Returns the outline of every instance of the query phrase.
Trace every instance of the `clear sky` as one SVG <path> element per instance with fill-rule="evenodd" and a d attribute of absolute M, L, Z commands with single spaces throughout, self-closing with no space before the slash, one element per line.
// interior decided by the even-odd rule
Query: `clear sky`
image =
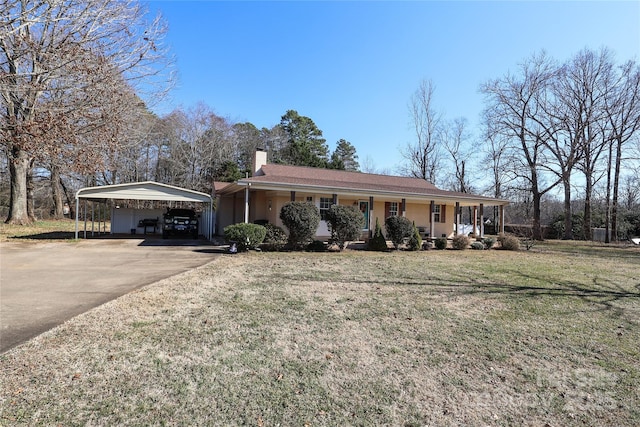
<path fill-rule="evenodd" d="M 393 174 L 401 162 L 400 148 L 413 141 L 408 107 L 411 96 L 423 79 L 431 79 L 435 86 L 434 107 L 450 119 L 466 117 L 472 132 L 476 132 L 484 102 L 478 90 L 480 84 L 514 70 L 520 62 L 543 49 L 559 61 L 567 60 L 583 48 L 597 49 L 607 47 L 613 50 L 619 63 L 632 59 L 640 60 L 640 1 L 493 1 L 420 1 L 402 2 L 280 1 L 276 2 L 214 1 L 175 1 L 148 1 L 150 12 L 160 11 L 170 26 L 167 41 L 175 57 L 179 80 L 170 100 L 154 108 L 161 115 L 179 106 L 189 108 L 201 101 L 234 122 L 250 122 L 259 128 L 275 126 L 289 108 L 311 118 L 322 131 L 332 151 L 338 139 L 345 138 L 356 147 L 361 164 L 367 159 L 379 170 Z"/>

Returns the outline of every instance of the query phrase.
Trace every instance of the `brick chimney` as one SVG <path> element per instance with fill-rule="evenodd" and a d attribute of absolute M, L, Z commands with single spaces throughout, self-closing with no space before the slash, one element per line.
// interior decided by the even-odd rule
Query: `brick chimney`
<path fill-rule="evenodd" d="M 263 175 L 261 168 L 263 165 L 267 164 L 267 152 L 262 149 L 258 148 L 254 154 L 253 161 L 253 165 L 252 176 Z"/>

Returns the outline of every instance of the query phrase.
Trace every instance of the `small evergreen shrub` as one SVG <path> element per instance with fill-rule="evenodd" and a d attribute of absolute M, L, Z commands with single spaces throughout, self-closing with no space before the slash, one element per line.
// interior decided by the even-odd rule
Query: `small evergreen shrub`
<path fill-rule="evenodd" d="M 268 244 L 283 245 L 287 242 L 288 237 L 284 230 L 280 227 L 273 224 L 268 223 L 264 225 L 266 230 L 266 234 L 265 236 L 264 243 Z"/>
<path fill-rule="evenodd" d="M 485 248 L 485 247 L 484 243 L 477 241 L 471 243 L 470 248 L 476 250 L 484 250 Z"/>
<path fill-rule="evenodd" d="M 368 245 L 368 249 L 372 251 L 387 251 L 388 249 L 387 243 L 382 231 L 378 218 L 376 218 L 376 225 L 374 231 L 373 237 L 369 240 Z"/>
<path fill-rule="evenodd" d="M 452 241 L 452 248 L 456 250 L 466 250 L 469 245 L 470 241 L 468 236 L 463 234 L 459 234 L 455 236 L 454 237 Z"/>
<path fill-rule="evenodd" d="M 413 224 L 413 228 L 414 230 L 407 244 L 407 249 L 413 251 L 417 251 L 421 249 L 422 249 L 422 239 L 419 232 L 418 228 L 415 225 L 415 221 Z"/>
<path fill-rule="evenodd" d="M 520 250 L 520 242 L 518 238 L 512 235 L 501 234 L 498 238 L 502 249 L 507 250 L 516 251 Z"/>
<path fill-rule="evenodd" d="M 239 223 L 238 224 L 230 225 L 224 228 L 225 239 L 229 242 L 236 242 L 237 248 L 240 251 L 246 251 L 252 248 L 255 248 L 263 242 L 266 234 L 266 228 L 263 226 L 255 224 Z"/>
<path fill-rule="evenodd" d="M 448 245 L 447 239 L 444 237 L 439 237 L 434 240 L 434 245 L 436 249 L 443 250 L 447 248 L 447 243 Z"/>
<path fill-rule="evenodd" d="M 319 240 L 313 240 L 312 242 L 307 245 L 306 249 L 307 251 L 316 252 L 325 252 L 327 249 L 325 243 Z"/>
<path fill-rule="evenodd" d="M 331 231 L 331 238 L 330 243 L 335 243 L 342 252 L 347 241 L 359 240 L 361 235 L 365 220 L 364 214 L 358 209 L 352 206 L 336 205 L 332 205 L 327 214 L 327 219 L 329 227 Z"/>
<path fill-rule="evenodd" d="M 485 237 L 482 241 L 486 249 L 491 249 L 495 243 L 495 239 L 490 237 Z"/>
<path fill-rule="evenodd" d="M 288 241 L 288 245 L 294 249 L 304 248 L 311 241 L 317 230 L 320 220 L 320 215 L 318 210 L 314 205 L 307 202 L 288 202 L 282 208 L 280 212 L 280 218 L 289 232 Z"/>
<path fill-rule="evenodd" d="M 399 216 L 391 216 L 385 219 L 385 227 L 387 232 L 387 236 L 393 243 L 396 251 L 404 241 L 412 236 L 414 227 L 411 221 L 405 217 Z"/>

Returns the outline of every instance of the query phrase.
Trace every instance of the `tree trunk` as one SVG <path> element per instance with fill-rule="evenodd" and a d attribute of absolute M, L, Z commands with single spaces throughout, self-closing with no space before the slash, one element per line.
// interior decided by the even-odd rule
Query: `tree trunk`
<path fill-rule="evenodd" d="M 611 209 L 611 239 L 614 243 L 618 241 L 618 199 L 620 179 L 622 150 L 622 142 L 620 137 L 617 142 L 616 153 L 616 161 L 615 163 L 614 174 L 613 195 Z"/>
<path fill-rule="evenodd" d="M 35 188 L 33 176 L 33 159 L 31 159 L 28 166 L 27 175 L 26 182 L 27 180 L 27 212 L 30 222 L 32 223 L 36 221 L 35 206 Z"/>
<path fill-rule="evenodd" d="M 564 227 L 563 240 L 571 240 L 573 239 L 571 203 L 571 194 L 570 179 L 567 175 L 563 176 L 564 198 Z"/>
<path fill-rule="evenodd" d="M 9 213 L 5 222 L 11 224 L 27 225 L 31 223 L 27 208 L 27 177 L 29 170 L 30 160 L 26 152 L 16 147 L 12 148 L 12 155 L 9 160 L 10 178 L 10 200 Z"/>
<path fill-rule="evenodd" d="M 58 166 L 52 165 L 51 170 L 50 182 L 52 194 L 54 208 L 53 217 L 55 219 L 64 219 L 64 211 L 63 190 L 61 184 L 61 180 L 59 168 Z"/>
<path fill-rule="evenodd" d="M 611 209 L 611 175 L 612 163 L 613 143 L 609 141 L 609 155 L 607 165 L 606 195 L 605 210 L 605 243 L 610 243 L 610 229 L 611 215 L 610 217 Z"/>
<path fill-rule="evenodd" d="M 540 209 L 542 195 L 538 191 L 534 191 L 532 195 L 533 201 L 533 209 L 532 232 L 532 238 L 537 241 L 542 241 L 541 220 L 541 207 Z"/>
<path fill-rule="evenodd" d="M 592 190 L 593 185 L 591 181 L 591 175 L 586 178 L 585 194 L 584 215 L 583 229 L 585 240 L 589 241 L 592 240 L 592 209 L 591 202 L 592 194 L 593 188 Z"/>

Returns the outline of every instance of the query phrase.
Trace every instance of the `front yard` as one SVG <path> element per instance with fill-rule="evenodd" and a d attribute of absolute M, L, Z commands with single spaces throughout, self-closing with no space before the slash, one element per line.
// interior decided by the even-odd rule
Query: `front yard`
<path fill-rule="evenodd" d="M 528 251 L 437 251 L 378 253 L 351 251 L 340 253 L 254 253 L 223 256 L 205 267 L 154 284 L 97 308 L 0 356 L 0 425 L 331 425 L 595 425 L 640 426 L 640 248 L 557 242 L 546 242 Z"/>

